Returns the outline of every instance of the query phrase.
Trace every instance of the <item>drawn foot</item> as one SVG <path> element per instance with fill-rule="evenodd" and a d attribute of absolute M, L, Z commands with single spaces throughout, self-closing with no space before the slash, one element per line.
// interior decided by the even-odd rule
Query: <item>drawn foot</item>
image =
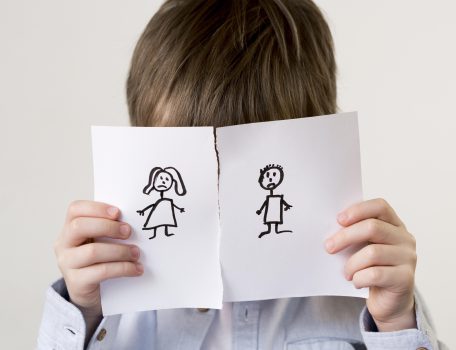
<path fill-rule="evenodd" d="M 292 231 L 290 230 L 283 230 L 281 231 L 276 231 L 276 234 L 285 233 L 292 233 Z"/>
<path fill-rule="evenodd" d="M 154 239 L 156 236 L 156 234 L 152 235 L 154 236 L 149 237 L 149 239 Z"/>
<path fill-rule="evenodd" d="M 259 238 L 261 238 L 265 235 L 270 233 L 270 231 L 264 231 L 266 232 L 262 232 L 258 237 Z"/>
<path fill-rule="evenodd" d="M 165 233 L 165 236 L 169 236 L 167 237 L 172 236 L 176 234 L 173 233 Z"/>

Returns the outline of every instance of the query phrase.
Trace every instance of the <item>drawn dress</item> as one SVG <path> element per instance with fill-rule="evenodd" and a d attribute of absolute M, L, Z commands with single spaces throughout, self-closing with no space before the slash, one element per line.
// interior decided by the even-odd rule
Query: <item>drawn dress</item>
<path fill-rule="evenodd" d="M 268 195 L 266 198 L 266 209 L 264 215 L 264 223 L 274 223 L 283 224 L 283 204 L 282 206 L 283 199 L 283 195 Z"/>
<path fill-rule="evenodd" d="M 150 212 L 145 223 L 144 224 L 143 229 L 147 230 L 150 229 L 154 229 L 161 226 L 168 226 L 175 227 L 177 226 L 174 209 L 174 205 L 172 199 L 162 198 L 155 202 L 154 206 Z"/>

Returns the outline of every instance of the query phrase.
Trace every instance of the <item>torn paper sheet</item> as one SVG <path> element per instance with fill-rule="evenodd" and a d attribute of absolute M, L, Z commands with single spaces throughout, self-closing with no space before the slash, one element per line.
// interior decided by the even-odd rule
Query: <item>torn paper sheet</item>
<path fill-rule="evenodd" d="M 329 255 L 324 248 L 324 240 L 340 228 L 336 220 L 337 213 L 349 206 L 362 200 L 362 187 L 357 117 L 356 113 L 345 113 L 336 115 L 259 123 L 217 128 L 216 133 L 220 166 L 219 197 L 221 220 L 221 260 L 224 288 L 224 301 L 240 301 L 321 295 L 331 295 L 367 297 L 368 289 L 357 290 L 351 282 L 345 280 L 343 272 L 344 263 L 352 251 L 347 251 L 342 254 Z"/>
<path fill-rule="evenodd" d="M 102 309 L 104 315 L 158 309 L 191 307 L 222 308 L 222 284 L 219 260 L 219 232 L 217 190 L 217 160 L 214 145 L 214 136 L 212 127 L 189 128 L 92 127 L 95 200 L 117 206 L 122 212 L 121 220 L 131 225 L 133 232 L 131 238 L 122 242 L 139 246 L 141 252 L 140 261 L 144 266 L 145 273 L 139 277 L 119 278 L 106 281 L 101 284 Z"/>

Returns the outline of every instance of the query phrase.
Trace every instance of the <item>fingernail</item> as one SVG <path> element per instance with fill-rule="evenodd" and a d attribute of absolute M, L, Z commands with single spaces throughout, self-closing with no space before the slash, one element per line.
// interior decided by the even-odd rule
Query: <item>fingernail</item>
<path fill-rule="evenodd" d="M 338 213 L 337 220 L 340 222 L 345 222 L 347 218 L 347 215 L 343 212 L 339 214 Z"/>
<path fill-rule="evenodd" d="M 128 237 L 128 236 L 130 232 L 130 226 L 125 224 L 120 226 L 120 232 L 124 237 Z"/>
<path fill-rule="evenodd" d="M 332 252 L 334 248 L 334 241 L 331 239 L 327 239 L 325 245 L 326 249 L 328 252 Z"/>
<path fill-rule="evenodd" d="M 112 217 L 115 217 L 116 216 L 118 212 L 118 208 L 114 207 L 109 207 L 107 210 L 108 214 Z"/>
<path fill-rule="evenodd" d="M 132 258 L 137 259 L 139 258 L 140 252 L 138 247 L 134 246 L 133 245 L 130 249 Z"/>
<path fill-rule="evenodd" d="M 144 268 L 142 264 L 141 263 L 137 263 L 136 265 L 136 269 L 139 274 L 142 274 L 144 272 Z"/>

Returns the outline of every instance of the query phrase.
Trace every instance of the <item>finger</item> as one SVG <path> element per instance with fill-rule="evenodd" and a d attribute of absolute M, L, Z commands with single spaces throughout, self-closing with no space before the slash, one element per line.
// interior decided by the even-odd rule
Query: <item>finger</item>
<path fill-rule="evenodd" d="M 75 217 L 96 217 L 108 219 L 117 220 L 120 214 L 120 210 L 115 207 L 105 203 L 85 200 L 78 200 L 71 203 L 68 208 L 66 220 L 68 222 L 72 221 Z"/>
<path fill-rule="evenodd" d="M 62 254 L 61 261 L 62 265 L 66 264 L 70 268 L 76 269 L 85 267 L 99 263 L 112 262 L 129 261 L 134 262 L 138 260 L 140 254 L 139 247 L 132 245 L 117 244 L 111 243 L 101 243 L 86 244 L 81 246 L 68 249 Z"/>
<path fill-rule="evenodd" d="M 143 265 L 137 261 L 136 263 L 130 262 L 110 262 L 106 263 L 102 263 L 93 265 L 79 269 L 73 270 L 73 275 L 76 275 L 75 280 L 80 284 L 90 285 L 94 285 L 98 284 L 103 281 L 114 278 L 123 277 L 132 277 L 142 275 L 144 271 Z"/>
<path fill-rule="evenodd" d="M 404 226 L 403 222 L 402 222 L 393 209 L 384 199 L 379 198 L 365 201 L 358 203 L 341 212 L 337 218 L 338 222 L 343 226 L 348 226 L 365 219 L 374 218 L 384 221 L 396 226 Z"/>
<path fill-rule="evenodd" d="M 352 280 L 354 274 L 369 267 L 378 266 L 394 266 L 409 263 L 413 263 L 414 258 L 416 261 L 416 255 L 412 251 L 408 252 L 403 247 L 399 246 L 375 244 L 371 244 L 363 248 L 351 256 L 346 263 L 344 268 L 345 276 L 348 280 Z"/>
<path fill-rule="evenodd" d="M 107 219 L 87 217 L 77 217 L 68 224 L 65 237 L 65 246 L 69 247 L 77 246 L 85 242 L 86 240 L 91 238 L 106 237 L 118 239 L 126 239 L 130 236 L 131 230 L 130 226 L 125 223 Z"/>
<path fill-rule="evenodd" d="M 377 219 L 367 219 L 342 229 L 330 237 L 326 241 L 326 248 L 329 253 L 336 253 L 352 245 L 366 243 L 391 244 L 399 244 L 405 241 L 406 239 L 403 234 L 403 229 L 399 228 L 388 223 Z"/>
<path fill-rule="evenodd" d="M 353 283 L 356 288 L 361 288 L 374 287 L 394 289 L 398 291 L 407 290 L 414 287 L 414 273 L 413 269 L 406 265 L 400 265 L 398 266 L 376 266 L 361 270 L 355 273 L 353 277 Z"/>

